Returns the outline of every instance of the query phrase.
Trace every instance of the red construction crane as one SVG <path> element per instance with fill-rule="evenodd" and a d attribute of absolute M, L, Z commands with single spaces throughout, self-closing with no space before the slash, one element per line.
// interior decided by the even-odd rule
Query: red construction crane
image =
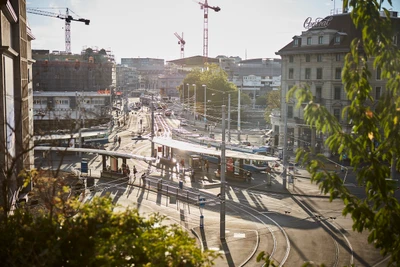
<path fill-rule="evenodd" d="M 203 38 L 203 53 L 204 63 L 207 63 L 208 55 L 208 7 L 216 12 L 218 12 L 221 10 L 220 7 L 216 6 L 209 6 L 207 0 L 204 0 L 204 2 L 205 3 L 194 1 L 200 5 L 200 8 L 204 10 L 204 19 Z"/>
<path fill-rule="evenodd" d="M 52 17 L 58 18 L 64 20 L 65 20 L 65 49 L 66 53 L 70 54 L 71 52 L 71 35 L 70 30 L 71 32 L 70 25 L 71 21 L 75 21 L 84 22 L 86 26 L 90 24 L 90 20 L 81 18 L 74 18 L 70 15 L 69 14 L 70 9 L 66 8 L 66 13 L 64 14 L 59 14 L 42 10 L 38 8 L 27 8 L 27 13 Z"/>
<path fill-rule="evenodd" d="M 182 33 L 182 37 L 177 33 L 175 31 L 174 35 L 179 39 L 178 44 L 180 44 L 181 58 L 184 58 L 184 46 L 186 42 L 185 41 L 183 38 L 183 31 Z"/>

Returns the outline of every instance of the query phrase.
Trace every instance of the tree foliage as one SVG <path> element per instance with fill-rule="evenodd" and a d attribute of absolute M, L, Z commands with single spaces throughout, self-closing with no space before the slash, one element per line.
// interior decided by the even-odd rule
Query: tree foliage
<path fill-rule="evenodd" d="M 350 214 L 353 220 L 353 229 L 358 232 L 369 231 L 368 242 L 373 243 L 376 248 L 380 249 L 382 255 L 390 255 L 392 262 L 400 263 L 400 205 L 394 194 L 398 189 L 395 181 L 386 179 L 391 177 L 391 163 L 397 172 L 400 168 L 400 128 L 399 124 L 400 112 L 400 56 L 399 49 L 393 43 L 393 29 L 388 10 L 384 9 L 386 17 L 380 16 L 380 2 L 373 0 L 343 0 L 343 8 L 350 7 L 352 20 L 356 26 L 362 33 L 361 39 L 354 39 L 351 44 L 351 50 L 346 56 L 345 64 L 342 73 L 342 81 L 350 104 L 343 109 L 342 116 L 343 120 L 354 125 L 351 132 L 345 131 L 344 126 L 323 106 L 313 102 L 311 93 L 306 86 L 295 87 L 290 90 L 287 96 L 288 100 L 295 95 L 300 108 L 301 103 L 308 103 L 304 110 L 304 121 L 318 131 L 329 136 L 324 144 L 332 151 L 340 155 L 345 151 L 357 176 L 358 184 L 365 187 L 365 198 L 360 198 L 351 194 L 337 175 L 324 170 L 324 156 L 298 151 L 297 160 L 303 160 L 312 175 L 312 181 L 317 183 L 323 193 L 329 193 L 331 198 L 341 198 L 345 206 L 342 212 L 344 216 Z M 381 76 L 386 82 L 386 89 L 380 98 L 376 100 L 370 81 L 377 69 L 381 70 Z"/>
<path fill-rule="evenodd" d="M 277 90 L 273 90 L 267 93 L 266 98 L 266 107 L 264 115 L 265 119 L 267 123 L 270 123 L 270 116 L 272 112 L 275 109 L 279 109 L 280 111 L 281 103 L 281 89 Z"/>
<path fill-rule="evenodd" d="M 230 94 L 231 102 L 231 107 L 238 107 L 238 88 L 231 82 L 229 82 L 226 72 L 216 64 L 210 64 L 206 70 L 196 69 L 192 70 L 185 78 L 182 84 L 177 88 L 180 92 L 181 101 L 185 96 L 185 102 L 188 103 L 188 87 L 189 89 L 189 101 L 192 105 L 194 98 L 194 83 L 196 86 L 196 111 L 200 114 L 204 113 L 204 105 L 205 99 L 204 90 L 206 90 L 207 110 L 207 119 L 217 121 L 221 119 L 221 106 L 224 105 L 228 106 L 228 94 Z M 251 103 L 250 97 L 241 91 L 241 105 L 246 105 Z M 232 114 L 237 115 L 237 112 Z"/>
<path fill-rule="evenodd" d="M 177 225 L 168 226 L 164 224 L 165 218 L 157 214 L 151 215 L 146 219 L 140 216 L 137 210 L 129 209 L 118 213 L 113 210 L 115 208 L 110 198 L 94 198 L 91 203 L 74 207 L 79 211 L 74 217 L 56 216 L 51 217 L 47 214 L 35 216 L 23 209 L 18 209 L 14 215 L 0 223 L 0 256 L 3 266 L 211 266 L 216 255 L 210 252 L 202 252 L 200 248 L 197 248 L 195 240 L 189 237 L 187 233 Z"/>

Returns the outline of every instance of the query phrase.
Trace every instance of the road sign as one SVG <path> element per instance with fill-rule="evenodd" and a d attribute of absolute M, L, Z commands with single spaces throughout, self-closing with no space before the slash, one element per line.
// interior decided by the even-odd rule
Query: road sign
<path fill-rule="evenodd" d="M 206 200 L 205 197 L 200 196 L 199 199 L 199 205 L 202 209 L 205 205 Z"/>

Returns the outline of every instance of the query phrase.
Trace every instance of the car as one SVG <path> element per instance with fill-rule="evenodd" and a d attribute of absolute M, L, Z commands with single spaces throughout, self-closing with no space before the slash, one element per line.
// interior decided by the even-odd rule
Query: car
<path fill-rule="evenodd" d="M 186 121 L 181 121 L 180 124 L 182 126 L 187 126 L 188 125 Z"/>

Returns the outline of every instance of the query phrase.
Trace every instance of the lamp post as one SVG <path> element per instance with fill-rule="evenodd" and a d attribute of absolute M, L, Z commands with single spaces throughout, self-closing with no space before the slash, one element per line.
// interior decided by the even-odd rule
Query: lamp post
<path fill-rule="evenodd" d="M 225 173 L 226 169 L 225 148 L 225 105 L 223 105 L 222 108 L 222 132 L 221 153 L 221 167 L 220 174 L 221 172 L 220 179 L 221 183 L 220 196 L 220 239 L 223 240 L 225 239 L 225 229 L 226 225 L 225 218 Z"/>
<path fill-rule="evenodd" d="M 194 117 L 194 121 L 193 123 L 195 127 L 196 123 L 196 84 L 192 84 L 194 87 L 194 96 L 193 109 Z"/>
<path fill-rule="evenodd" d="M 187 109 L 189 109 L 189 85 L 187 82 L 186 86 L 187 84 L 187 105 L 188 105 Z"/>
<path fill-rule="evenodd" d="M 231 96 L 232 95 L 228 94 L 228 140 L 229 144 L 231 141 L 230 126 L 230 120 L 231 106 L 230 108 L 231 102 Z"/>
<path fill-rule="evenodd" d="M 240 102 L 241 88 L 239 88 L 238 91 L 238 120 L 237 124 L 238 138 L 239 143 L 240 141 L 240 133 L 241 129 L 240 120 L 240 108 L 241 104 Z"/>
<path fill-rule="evenodd" d="M 205 103 L 207 103 L 206 96 L 207 96 L 206 93 L 207 86 L 203 84 L 202 86 L 204 87 L 204 120 L 205 124 L 207 122 L 206 115 L 207 104 Z"/>
<path fill-rule="evenodd" d="M 154 102 L 153 104 L 154 98 L 154 94 L 152 94 L 151 97 L 151 128 L 151 156 L 156 157 L 155 153 L 154 152 L 154 144 L 153 140 L 154 136 Z"/>
<path fill-rule="evenodd" d="M 183 85 L 183 89 L 182 92 L 183 90 L 182 103 L 182 114 L 184 111 L 184 99 L 185 101 L 184 93 L 185 87 L 184 89 L 185 85 L 184 83 Z"/>
<path fill-rule="evenodd" d="M 283 174 L 282 172 L 283 178 L 283 186 L 286 190 L 287 174 L 287 121 L 288 105 L 287 101 L 283 102 L 285 103 L 284 126 L 284 137 L 283 156 Z"/>

